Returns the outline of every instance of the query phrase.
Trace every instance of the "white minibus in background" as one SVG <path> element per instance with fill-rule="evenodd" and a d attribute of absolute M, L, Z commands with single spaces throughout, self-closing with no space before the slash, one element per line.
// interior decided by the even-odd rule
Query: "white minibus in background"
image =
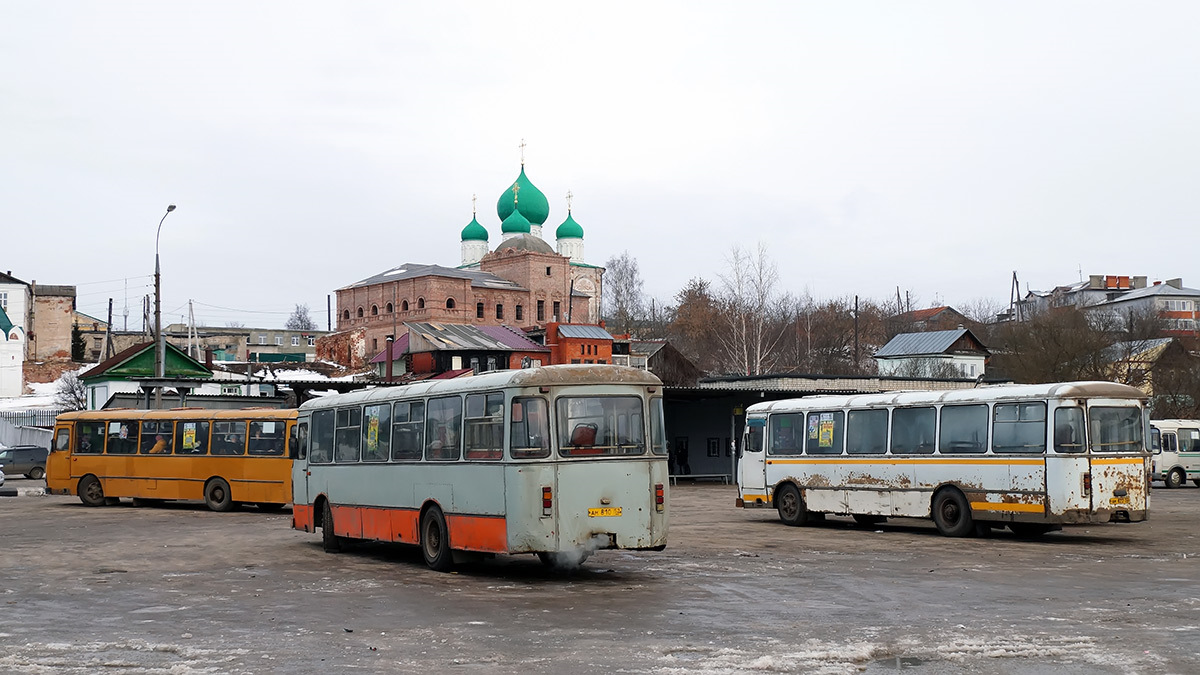
<path fill-rule="evenodd" d="M 1154 478 L 1163 481 L 1168 488 L 1179 488 L 1188 480 L 1192 480 L 1195 485 L 1200 486 L 1200 420 L 1168 419 L 1170 420 L 1152 420 L 1151 425 L 1155 443 L 1154 470 Z"/>
<path fill-rule="evenodd" d="M 444 571 L 465 554 L 535 553 L 548 565 L 575 565 L 598 549 L 662 550 L 666 544 L 668 471 L 660 380 L 648 372 L 621 366 L 580 364 L 490 372 L 473 376 L 325 396 L 301 405 L 297 424 L 299 453 L 293 468 L 293 527 L 310 532 L 321 528 L 325 550 L 338 551 L 345 540 L 371 540 L 419 545 L 429 567 Z"/>
<path fill-rule="evenodd" d="M 738 506 L 749 508 L 776 508 L 783 523 L 796 526 L 829 514 L 850 515 L 863 524 L 875 524 L 889 517 L 931 518 L 942 535 L 962 537 L 1006 526 L 1018 535 L 1037 535 L 1068 524 L 1141 521 L 1147 519 L 1150 463 L 1149 433 L 1144 394 L 1134 387 L 1104 382 L 1077 382 L 1052 384 L 987 386 L 969 390 L 901 392 L 844 396 L 818 396 L 750 405 L 740 466 Z"/>

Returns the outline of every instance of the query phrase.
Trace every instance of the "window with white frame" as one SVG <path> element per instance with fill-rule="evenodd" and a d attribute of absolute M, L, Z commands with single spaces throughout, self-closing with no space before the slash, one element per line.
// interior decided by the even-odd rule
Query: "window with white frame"
<path fill-rule="evenodd" d="M 0 292 L 0 308 L 7 310 L 8 308 L 8 293 L 5 291 Z"/>
<path fill-rule="evenodd" d="M 296 347 L 294 346 L 299 346 L 300 340 L 299 336 L 292 336 L 291 339 L 291 346 Z"/>
<path fill-rule="evenodd" d="M 308 337 L 308 346 L 315 346 L 315 337 Z"/>
<path fill-rule="evenodd" d="M 283 337 L 281 336 L 275 336 L 275 340 L 274 341 L 276 346 L 281 346 L 283 343 Z"/>
<path fill-rule="evenodd" d="M 264 345 L 268 343 L 266 341 L 267 339 L 265 335 L 259 335 L 258 338 L 258 344 L 260 345 Z"/>

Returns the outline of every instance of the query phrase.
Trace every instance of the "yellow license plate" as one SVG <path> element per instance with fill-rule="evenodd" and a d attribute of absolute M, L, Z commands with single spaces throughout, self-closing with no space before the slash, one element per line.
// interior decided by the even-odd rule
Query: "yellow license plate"
<path fill-rule="evenodd" d="M 605 507 L 603 508 L 588 508 L 588 517 L 617 517 L 622 515 L 622 507 Z"/>
<path fill-rule="evenodd" d="M 1123 497 L 1116 497 L 1110 498 L 1110 504 L 1129 504 L 1130 502 L 1128 495 Z"/>

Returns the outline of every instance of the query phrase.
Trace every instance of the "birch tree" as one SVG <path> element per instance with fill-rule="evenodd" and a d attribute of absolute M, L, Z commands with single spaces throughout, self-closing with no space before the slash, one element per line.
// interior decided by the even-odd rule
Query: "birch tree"
<path fill-rule="evenodd" d="M 755 375 L 767 372 L 775 365 L 778 355 L 776 349 L 784 330 L 780 320 L 783 306 L 791 301 L 776 290 L 779 280 L 777 265 L 768 256 L 766 243 L 759 242 L 756 252 L 750 252 L 735 246 L 726 258 L 727 272 L 719 276 L 722 286 L 719 300 L 724 329 L 719 334 L 726 368 L 740 374 Z"/>

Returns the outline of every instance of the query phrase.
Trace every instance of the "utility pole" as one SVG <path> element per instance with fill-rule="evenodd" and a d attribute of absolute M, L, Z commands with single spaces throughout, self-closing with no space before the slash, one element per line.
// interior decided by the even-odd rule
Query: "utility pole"
<path fill-rule="evenodd" d="M 156 232 L 155 261 L 155 272 L 154 276 L 155 288 L 155 377 L 160 380 L 165 377 L 165 337 L 162 331 L 161 318 L 161 283 L 159 245 L 162 224 L 168 214 L 177 208 L 172 204 L 167 207 L 166 211 L 161 219 Z M 160 382 L 155 388 L 155 409 L 162 409 L 162 387 Z"/>

